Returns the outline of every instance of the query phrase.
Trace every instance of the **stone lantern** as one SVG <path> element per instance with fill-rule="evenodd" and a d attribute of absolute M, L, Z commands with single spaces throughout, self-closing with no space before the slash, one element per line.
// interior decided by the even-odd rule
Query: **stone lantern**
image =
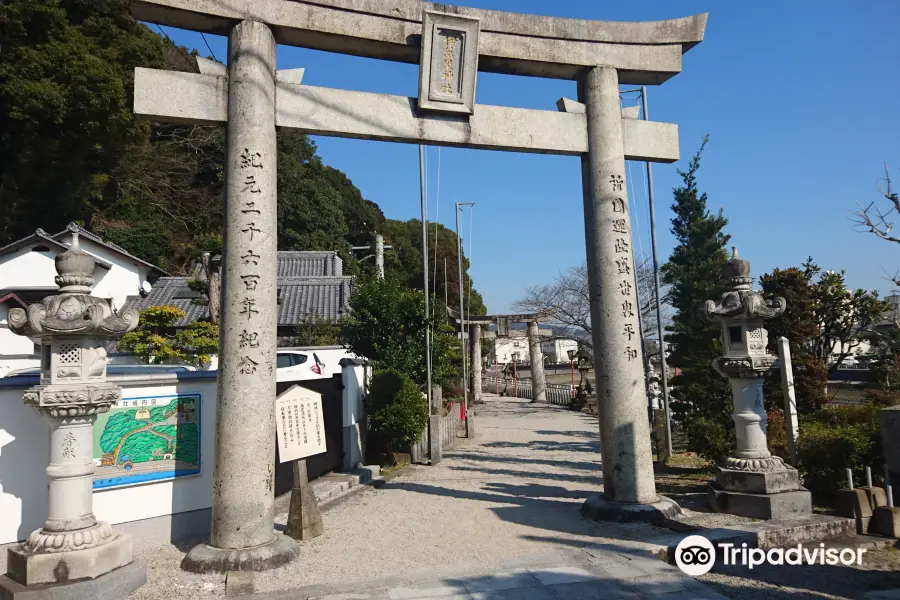
<path fill-rule="evenodd" d="M 145 582 L 146 573 L 139 565 L 133 565 L 131 537 L 96 519 L 92 509 L 93 491 L 93 425 L 98 414 L 108 411 L 121 397 L 121 389 L 106 379 L 106 341 L 136 328 L 139 314 L 131 309 L 116 315 L 108 300 L 90 296 L 96 259 L 79 249 L 77 232 L 68 250 L 55 257 L 59 294 L 49 296 L 26 309 L 10 309 L 8 317 L 10 329 L 17 334 L 41 340 L 41 375 L 39 384 L 25 391 L 23 399 L 49 421 L 50 433 L 50 463 L 46 471 L 49 482 L 49 513 L 43 527 L 31 533 L 25 542 L 8 550 L 8 580 L 0 584 L 0 593 L 17 583 L 27 590 L 36 585 L 53 584 L 72 586 L 65 597 L 107 598 L 106 590 L 112 590 L 122 598 Z M 113 571 L 118 574 L 97 579 Z"/>
<path fill-rule="evenodd" d="M 784 298 L 764 299 L 761 292 L 751 290 L 750 263 L 739 258 L 735 249 L 725 269 L 726 279 L 732 288 L 717 301 L 707 301 L 700 311 L 706 319 L 721 324 L 721 340 L 725 353 L 714 361 L 715 369 L 731 382 L 734 406 L 733 420 L 736 427 L 736 450 L 718 467 L 715 481 L 710 483 L 709 500 L 716 511 L 757 518 L 770 519 L 812 513 L 811 496 L 800 484 L 798 471 L 768 451 L 766 433 L 767 418 L 763 394 L 764 377 L 773 367 L 776 357 L 767 352 L 768 335 L 762 321 L 783 315 L 786 305 Z"/>

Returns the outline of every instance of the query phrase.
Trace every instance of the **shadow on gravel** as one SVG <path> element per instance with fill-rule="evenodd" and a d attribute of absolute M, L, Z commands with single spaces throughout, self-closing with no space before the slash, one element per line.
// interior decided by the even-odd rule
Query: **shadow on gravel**
<path fill-rule="evenodd" d="M 558 481 L 567 481 L 593 484 L 599 487 L 603 482 L 601 465 L 597 464 L 597 475 L 583 475 L 566 473 L 524 471 L 483 467 L 451 466 L 449 468 L 456 471 L 462 471 L 492 475 L 510 477 L 515 477 L 523 479 L 536 479 Z"/>
<path fill-rule="evenodd" d="M 481 447 L 490 448 L 520 448 L 546 452 L 589 452 L 599 454 L 601 450 L 599 440 L 592 442 L 561 442 L 543 441 L 521 442 L 513 442 L 499 441 L 482 444 Z"/>
<path fill-rule="evenodd" d="M 601 464 L 599 460 L 599 451 L 597 454 L 598 461 L 576 461 L 541 459 L 535 458 L 488 454 L 475 451 L 469 451 L 464 453 L 449 452 L 444 455 L 444 459 L 453 458 L 467 461 L 480 462 L 514 464 L 532 465 L 537 464 L 560 468 L 561 469 L 569 469 L 593 471 L 602 471 Z"/>
<path fill-rule="evenodd" d="M 476 491 L 452 489 L 420 483 L 406 482 L 389 482 L 381 486 L 380 490 L 399 490 L 459 499 L 480 501 L 506 505 L 490 508 L 500 519 L 512 523 L 573 535 L 590 535 L 588 522 L 584 521 L 579 514 L 580 502 L 561 502 L 557 499 L 547 499 Z M 580 492 L 571 492 L 582 496 L 570 496 L 574 499 L 582 499 L 597 492 L 585 490 Z M 556 489 L 545 486 L 535 486 L 539 488 Z M 528 486 L 511 486 L 524 488 Z"/>

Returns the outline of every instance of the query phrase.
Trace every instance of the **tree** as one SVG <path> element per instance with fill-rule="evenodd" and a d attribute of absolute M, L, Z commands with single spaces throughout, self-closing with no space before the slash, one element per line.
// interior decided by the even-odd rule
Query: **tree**
<path fill-rule="evenodd" d="M 329 346 L 339 344 L 344 323 L 343 320 L 332 321 L 317 314 L 312 314 L 303 322 L 297 325 L 296 330 L 296 336 L 290 339 L 290 344 L 302 347 Z"/>
<path fill-rule="evenodd" d="M 778 354 L 778 338 L 784 337 L 788 338 L 794 374 L 794 381 L 798 413 L 807 414 L 822 408 L 826 401 L 827 375 L 826 363 L 812 353 L 811 349 L 820 333 L 820 325 L 816 318 L 816 304 L 812 279 L 813 271 L 792 267 L 787 269 L 774 269 L 771 273 L 762 275 L 759 279 L 763 292 L 768 295 L 784 297 L 786 301 L 786 310 L 781 316 L 764 323 L 768 333 L 768 350 L 773 354 Z M 766 397 L 768 409 L 782 406 L 781 371 L 776 371 L 766 383 Z"/>
<path fill-rule="evenodd" d="M 385 279 L 365 278 L 361 281 L 350 301 L 352 312 L 347 322 L 345 336 L 348 347 L 354 353 L 372 360 L 378 370 L 392 369 L 407 376 L 424 390 L 426 383 L 426 330 L 430 327 L 432 331 L 432 382 L 441 385 L 448 383 L 452 371 L 451 358 L 455 343 L 445 315 L 433 313 L 426 320 L 424 308 L 425 297 L 423 292 L 404 287 L 393 277 L 389 275 Z"/>
<path fill-rule="evenodd" d="M 140 357 L 145 364 L 159 364 L 164 362 L 189 363 L 205 367 L 210 361 L 210 356 L 218 351 L 218 327 L 208 322 L 200 321 L 192 322 L 183 328 L 176 330 L 174 325 L 187 314 L 175 306 L 154 306 L 140 312 L 139 328 L 122 336 L 117 346 L 118 351 L 131 352 Z"/>
<path fill-rule="evenodd" d="M 844 271 L 823 271 L 810 259 L 802 265 L 808 272 L 810 280 L 818 274 L 819 280 L 812 285 L 812 297 L 815 315 L 821 333 L 810 341 L 809 346 L 810 353 L 828 365 L 830 374 L 865 341 L 874 326 L 890 308 L 887 303 L 879 299 L 877 291 L 851 290 L 846 286 Z"/>
<path fill-rule="evenodd" d="M 715 461 L 724 457 L 733 448 L 734 428 L 731 420 L 732 402 L 729 382 L 716 372 L 712 365 L 714 359 L 722 354 L 719 325 L 707 322 L 698 311 L 702 302 L 719 299 L 726 289 L 723 271 L 728 258 L 726 247 L 730 237 L 723 231 L 728 222 L 721 212 L 712 215 L 707 208 L 707 195 L 699 192 L 696 179 L 702 152 L 708 140 L 706 135 L 699 150 L 693 157 L 686 172 L 679 171 L 684 184 L 674 190 L 672 232 L 678 242 L 668 261 L 662 268 L 662 280 L 668 287 L 666 298 L 675 311 L 667 338 L 673 348 L 667 364 L 678 371 L 671 381 L 673 388 L 671 407 L 674 417 L 682 423 L 687 434 L 689 449 Z"/>
<path fill-rule="evenodd" d="M 90 214 L 89 207 L 109 201 L 111 178 L 124 148 L 133 140 L 147 134 L 148 127 L 133 118 L 131 94 L 135 66 L 163 66 L 163 55 L 157 38 L 131 17 L 127 0 L 5 0 L 0 6 L 0 201 L 5 213 L 0 228 L 0 244 L 7 243 L 40 227 L 62 229 L 67 221 L 82 219 Z"/>
<path fill-rule="evenodd" d="M 514 309 L 527 313 L 549 314 L 550 321 L 563 327 L 556 337 L 577 339 L 588 348 L 592 348 L 590 313 L 590 301 L 588 293 L 586 262 L 557 276 L 552 284 L 531 286 L 525 290 L 525 296 L 513 305 Z M 645 338 L 655 338 L 658 330 L 656 315 L 654 276 L 652 261 L 648 258 L 636 264 L 636 275 L 641 324 Z"/>

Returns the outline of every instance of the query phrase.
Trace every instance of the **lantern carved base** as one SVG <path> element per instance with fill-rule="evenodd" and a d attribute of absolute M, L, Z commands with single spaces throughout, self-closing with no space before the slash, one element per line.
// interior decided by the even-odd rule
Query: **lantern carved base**
<path fill-rule="evenodd" d="M 28 550 L 26 544 L 8 549 L 7 562 L 7 574 L 10 579 L 28 587 L 43 584 L 64 584 L 74 581 L 97 578 L 132 563 L 132 540 L 130 536 L 110 529 L 113 537 L 101 545 L 83 549 L 60 552 L 36 552 Z M 66 538 L 72 534 L 67 532 Z"/>

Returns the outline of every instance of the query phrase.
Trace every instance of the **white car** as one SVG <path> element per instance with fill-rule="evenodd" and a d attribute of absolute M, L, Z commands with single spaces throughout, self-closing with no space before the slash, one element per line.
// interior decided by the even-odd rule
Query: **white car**
<path fill-rule="evenodd" d="M 281 351 L 277 351 L 276 373 L 276 381 L 281 382 L 326 378 L 330 376 L 325 369 L 325 365 L 315 352 L 304 352 L 288 350 Z"/>

